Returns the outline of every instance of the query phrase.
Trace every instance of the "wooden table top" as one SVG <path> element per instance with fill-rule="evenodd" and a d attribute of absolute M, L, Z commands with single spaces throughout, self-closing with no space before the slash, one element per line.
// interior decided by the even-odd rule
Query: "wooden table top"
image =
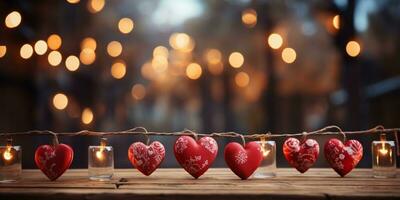
<path fill-rule="evenodd" d="M 356 169 L 342 179 L 331 169 L 310 169 L 306 174 L 301 174 L 293 169 L 278 169 L 277 176 L 273 178 L 241 180 L 228 169 L 224 168 L 214 168 L 209 170 L 197 180 L 194 179 L 182 169 L 159 169 L 147 178 L 134 169 L 121 169 L 115 170 L 115 174 L 112 180 L 107 182 L 88 181 L 86 169 L 73 169 L 69 170 L 55 182 L 50 182 L 39 170 L 24 170 L 21 179 L 17 182 L 0 184 L 0 199 L 114 199 L 133 199 L 137 200 L 148 199 L 183 199 L 187 200 L 208 199 L 286 199 L 323 199 L 327 200 L 338 199 L 400 199 L 400 178 L 382 179 L 372 178 L 372 169 Z"/>

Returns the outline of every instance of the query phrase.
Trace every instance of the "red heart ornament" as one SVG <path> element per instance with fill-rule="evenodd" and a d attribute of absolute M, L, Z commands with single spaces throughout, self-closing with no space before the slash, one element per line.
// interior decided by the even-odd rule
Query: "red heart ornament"
<path fill-rule="evenodd" d="M 131 145 L 128 150 L 128 157 L 132 164 L 134 166 L 142 173 L 147 176 L 148 176 L 154 172 L 160 165 L 164 159 L 165 155 L 165 149 L 161 142 L 155 141 L 148 146 L 144 144 L 141 142 L 136 142 Z"/>
<path fill-rule="evenodd" d="M 325 153 L 325 157 L 330 165 L 339 175 L 343 177 L 353 169 L 359 162 L 362 158 L 363 154 L 363 148 L 360 142 L 356 140 L 348 140 L 343 144 L 340 140 L 333 138 L 326 142 L 324 149 Z"/>
<path fill-rule="evenodd" d="M 225 160 L 229 168 L 238 176 L 243 180 L 248 178 L 258 168 L 261 163 L 263 158 L 260 145 L 256 142 L 252 142 L 246 143 L 244 148 L 241 144 L 234 142 L 230 142 L 225 148 L 224 154 Z"/>
<path fill-rule="evenodd" d="M 318 157 L 319 153 L 319 145 L 316 141 L 312 139 L 308 139 L 302 142 L 295 138 L 289 138 L 284 142 L 283 147 L 283 152 L 286 159 L 291 166 L 295 168 L 300 172 L 303 173 L 307 171 L 316 161 Z"/>
<path fill-rule="evenodd" d="M 69 146 L 65 144 L 58 144 L 54 146 L 50 145 L 42 145 L 38 147 L 35 153 L 35 162 L 38 168 L 52 181 L 56 180 L 59 177 L 69 168 L 72 162 L 73 158 L 73 149 Z"/>
<path fill-rule="evenodd" d="M 176 141 L 174 145 L 174 153 L 177 160 L 180 165 L 190 174 L 196 179 L 206 172 L 212 164 L 216 157 L 218 151 L 218 147 L 217 143 L 213 138 L 209 137 L 203 137 L 196 141 L 192 137 L 186 136 L 180 136 Z"/>

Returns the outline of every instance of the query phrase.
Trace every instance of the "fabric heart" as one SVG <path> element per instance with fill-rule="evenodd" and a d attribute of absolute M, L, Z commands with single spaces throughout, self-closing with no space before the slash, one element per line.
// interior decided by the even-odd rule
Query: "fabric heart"
<path fill-rule="evenodd" d="M 52 181 L 56 180 L 59 177 L 69 168 L 73 160 L 73 149 L 69 146 L 65 144 L 58 144 L 54 146 L 50 145 L 42 145 L 38 147 L 35 153 L 35 162 L 38 168 Z"/>
<path fill-rule="evenodd" d="M 165 155 L 165 149 L 161 142 L 155 141 L 148 146 L 144 144 L 141 142 L 136 142 L 131 145 L 128 150 L 128 157 L 132 164 L 134 166 L 142 173 L 147 176 L 148 176 L 154 172 L 160 165 L 164 159 Z"/>
<path fill-rule="evenodd" d="M 295 168 L 300 172 L 303 173 L 307 171 L 316 161 L 318 157 L 319 153 L 319 145 L 316 141 L 312 139 L 308 139 L 302 142 L 295 138 L 289 138 L 284 142 L 283 147 L 283 152 L 286 159 L 291 166 Z"/>
<path fill-rule="evenodd" d="M 181 136 L 176 140 L 174 147 L 174 153 L 177 160 L 180 165 L 190 174 L 196 179 L 206 172 L 212 164 L 216 157 L 218 151 L 218 147 L 217 143 L 213 138 L 209 137 L 204 137 L 196 141 L 192 137 L 186 136 Z"/>
<path fill-rule="evenodd" d="M 235 142 L 230 142 L 225 148 L 224 154 L 225 160 L 229 168 L 238 176 L 242 179 L 247 179 L 259 166 L 262 162 L 263 158 L 260 145 L 256 142 L 252 142 L 246 143 L 245 147 Z"/>
<path fill-rule="evenodd" d="M 339 175 L 343 177 L 353 169 L 359 162 L 362 158 L 363 154 L 363 148 L 360 142 L 356 140 L 347 140 L 344 144 L 339 140 L 334 138 L 327 141 L 324 148 L 325 154 L 326 159 L 330 165 Z"/>

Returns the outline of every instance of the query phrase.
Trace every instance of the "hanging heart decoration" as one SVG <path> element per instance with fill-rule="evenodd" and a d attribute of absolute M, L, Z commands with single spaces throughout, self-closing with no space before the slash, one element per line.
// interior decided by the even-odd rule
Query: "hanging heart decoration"
<path fill-rule="evenodd" d="M 283 153 L 286 159 L 291 166 L 295 168 L 300 172 L 303 173 L 307 171 L 317 160 L 319 153 L 319 145 L 317 141 L 312 139 L 303 140 L 302 142 L 295 138 L 289 138 L 284 142 L 283 147 Z"/>
<path fill-rule="evenodd" d="M 137 168 L 140 172 L 147 176 L 148 176 L 154 172 L 161 164 L 164 159 L 165 155 L 165 149 L 161 142 L 155 141 L 148 145 L 143 144 L 145 143 L 140 142 L 136 142 L 131 145 L 128 150 L 128 157 L 133 166 Z"/>

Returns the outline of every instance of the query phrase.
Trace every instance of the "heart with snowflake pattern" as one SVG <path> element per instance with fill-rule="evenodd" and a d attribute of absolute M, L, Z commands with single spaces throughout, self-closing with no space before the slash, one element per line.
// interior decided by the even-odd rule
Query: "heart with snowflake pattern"
<path fill-rule="evenodd" d="M 136 142 L 131 145 L 128 150 L 128 157 L 132 164 L 134 166 L 142 173 L 147 176 L 148 176 L 156 170 L 160 165 L 164 159 L 165 155 L 165 149 L 161 142 L 157 142 L 159 141 L 155 141 L 150 144 L 151 145 L 146 145 L 141 142 Z"/>
<path fill-rule="evenodd" d="M 283 147 L 283 153 L 286 159 L 291 166 L 295 168 L 300 172 L 303 173 L 307 171 L 316 161 L 318 157 L 319 153 L 319 145 L 316 141 L 312 139 L 308 139 L 301 142 L 298 139 L 294 138 L 289 138 L 284 142 Z"/>

